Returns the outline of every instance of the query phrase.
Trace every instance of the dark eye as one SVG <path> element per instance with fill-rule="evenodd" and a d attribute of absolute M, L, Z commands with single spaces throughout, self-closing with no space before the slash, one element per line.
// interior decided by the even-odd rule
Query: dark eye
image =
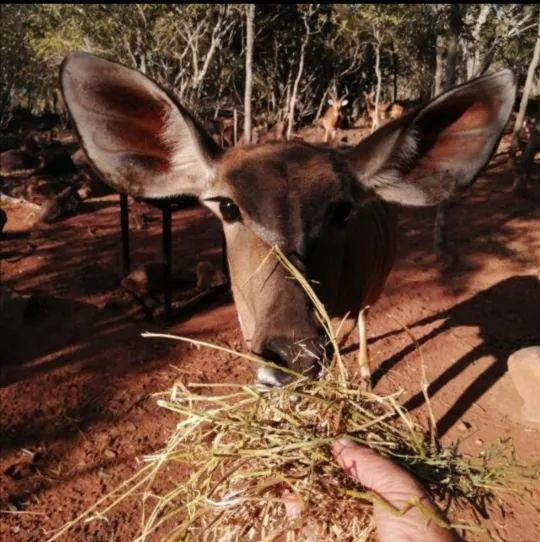
<path fill-rule="evenodd" d="M 332 217 L 332 222 L 335 226 L 342 227 L 346 224 L 352 213 L 353 209 L 353 204 L 344 202 L 338 204 L 335 208 Z"/>
<path fill-rule="evenodd" d="M 228 223 L 232 223 L 241 219 L 240 211 L 238 207 L 232 200 L 228 199 L 222 199 L 219 204 L 219 209 L 224 221 Z"/>

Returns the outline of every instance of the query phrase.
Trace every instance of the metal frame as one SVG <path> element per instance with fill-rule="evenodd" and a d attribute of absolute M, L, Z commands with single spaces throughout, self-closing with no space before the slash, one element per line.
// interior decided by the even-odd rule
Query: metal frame
<path fill-rule="evenodd" d="M 164 316 L 166 321 L 170 321 L 172 297 L 171 286 L 172 231 L 172 207 L 171 202 L 167 201 L 159 202 L 159 204 L 147 200 L 143 200 L 148 204 L 161 209 L 162 213 L 162 253 L 165 264 L 164 277 Z M 128 195 L 120 193 L 120 220 L 122 247 L 122 271 L 124 277 L 130 273 L 131 269 L 130 239 L 129 234 L 129 214 Z"/>
<path fill-rule="evenodd" d="M 143 199 L 144 203 L 162 210 L 162 249 L 163 259 L 165 263 L 164 278 L 164 316 L 166 321 L 169 321 L 171 316 L 172 296 L 171 271 L 172 265 L 172 219 L 173 205 L 179 202 L 176 200 L 153 200 Z M 120 219 L 121 237 L 122 271 L 124 277 L 130 273 L 131 269 L 130 239 L 129 236 L 129 214 L 128 195 L 120 192 Z M 222 233 L 222 271 L 229 280 L 226 248 L 224 235 Z"/>

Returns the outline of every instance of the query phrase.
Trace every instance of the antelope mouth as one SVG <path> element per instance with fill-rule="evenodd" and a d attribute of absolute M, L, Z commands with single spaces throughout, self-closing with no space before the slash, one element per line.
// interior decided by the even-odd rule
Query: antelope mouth
<path fill-rule="evenodd" d="M 332 347 L 324 342 L 319 336 L 311 339 L 293 343 L 285 339 L 274 339 L 267 341 L 262 353 L 262 357 L 273 365 L 259 365 L 255 367 L 255 378 L 258 388 L 280 387 L 290 383 L 298 376 L 303 376 L 313 379 L 319 378 L 328 360 L 332 358 Z"/>

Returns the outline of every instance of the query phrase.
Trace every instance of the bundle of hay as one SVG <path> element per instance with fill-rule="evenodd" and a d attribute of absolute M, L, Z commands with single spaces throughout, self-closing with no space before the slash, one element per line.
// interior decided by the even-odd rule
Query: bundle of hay
<path fill-rule="evenodd" d="M 306 533 L 313 533 L 316 540 L 356 541 L 369 540 L 373 529 L 368 505 L 374 498 L 352 481 L 335 462 L 330 450 L 331 444 L 344 435 L 404 464 L 426 483 L 438 483 L 446 477 L 453 490 L 467 495 L 475 491 L 470 477 L 477 475 L 464 464 L 442 452 L 431 454 L 424 440 L 424 435 L 399 406 L 394 395 L 383 397 L 362 391 L 354 378 L 341 382 L 336 380 L 334 371 L 328 371 L 327 375 L 316 381 L 300 378 L 283 388 L 261 392 L 254 386 L 240 386 L 234 393 L 220 394 L 218 385 L 181 386 L 174 388 L 171 397 L 158 401 L 161 406 L 179 414 L 182 418 L 166 450 L 146 459 L 154 464 L 182 460 L 189 465 L 190 476 L 169 494 L 162 497 L 151 513 L 141 536 L 141 541 L 176 516 L 179 522 L 170 531 L 167 539 L 212 541 L 237 540 L 277 540 L 280 535 L 287 535 L 289 540 L 305 540 Z M 293 522 L 287 519 L 283 503 L 284 490 L 300 497 L 307 511 Z"/>
<path fill-rule="evenodd" d="M 438 501 L 472 503 L 482 508 L 497 489 L 507 487 L 510 478 L 522 478 L 526 474 L 499 452 L 495 455 L 485 454 L 476 460 L 461 458 L 454 448 L 444 449 L 419 427 L 398 403 L 398 393 L 384 396 L 361 390 L 360 381 L 354 372 L 347 369 L 338 352 L 321 378 L 313 381 L 300 375 L 285 387 L 262 390 L 254 385 L 208 384 L 176 384 L 170 392 L 159 394 L 158 405 L 178 414 L 178 424 L 165 449 L 145 458 L 146 464 L 137 474 L 57 533 L 53 540 L 82 519 L 96 514 L 100 517 L 127 496 L 143 490 L 146 495 L 143 526 L 138 541 L 151 540 L 158 531 L 160 540 L 188 540 L 209 542 L 247 540 L 304 540 L 312 534 L 315 540 L 336 541 L 366 541 L 374 539 L 370 505 L 379 498 L 349 478 L 336 462 L 331 452 L 331 444 L 345 436 L 390 458 L 411 472 Z M 173 490 L 157 496 L 152 488 L 154 480 L 173 462 L 186 465 L 187 476 L 175 482 Z M 293 520 L 287 518 L 284 503 L 284 491 L 295 494 L 305 504 L 305 512 Z M 268 362 L 215 345 L 171 335 L 144 333 L 144 337 L 166 337 L 222 350 L 262 363 Z M 314 296 L 317 310 L 333 341 L 329 320 Z M 421 509 L 430 519 L 441 522 L 427 510 Z M 302 278 L 291 269 L 292 274 L 302 282 Z M 302 284 L 313 295 L 308 284 Z"/>

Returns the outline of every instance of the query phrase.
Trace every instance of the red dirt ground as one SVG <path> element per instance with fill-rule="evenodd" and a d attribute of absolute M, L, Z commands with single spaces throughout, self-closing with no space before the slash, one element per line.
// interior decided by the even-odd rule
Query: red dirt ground
<path fill-rule="evenodd" d="M 3 541 L 41 541 L 136 471 L 140 456 L 162 448 L 178 419 L 157 406 L 152 393 L 168 390 L 175 381 L 250 382 L 252 373 L 243 359 L 171 341 L 140 338 L 144 330 L 175 333 L 242 348 L 242 340 L 230 295 L 226 293 L 184 307 L 167 326 L 160 318 L 147 321 L 120 286 L 120 245 L 117 195 L 87 200 L 78 215 L 29 234 L 29 218 L 20 210 L 7 209 L 8 221 L 0 240 L 2 281 L 19 292 L 34 295 L 21 325 L 3 329 L 0 348 L 1 370 L 0 536 Z M 540 342 L 540 178 L 536 170 L 528 200 L 511 195 L 511 175 L 505 164 L 506 154 L 499 154 L 468 194 L 450 211 L 451 242 L 462 258 L 454 268 L 445 271 L 430 249 L 434 209 L 409 209 L 402 212 L 399 257 L 380 302 L 371 310 L 368 325 L 369 344 L 378 392 L 389 392 L 403 387 L 405 404 L 421 417 L 426 413 L 420 390 L 421 375 L 417 352 L 398 321 L 409 326 L 422 345 L 434 412 L 443 444 L 460 441 L 460 451 L 475 456 L 499 439 L 512 438 L 519 462 L 529 463 L 540 458 L 540 429 L 520 420 L 521 401 L 507 372 L 507 357 L 515 350 Z M 173 214 L 174 270 L 191 273 L 201 259 L 220 265 L 220 225 L 207 209 L 193 208 Z M 503 513 L 492 509 L 483 521 L 492 531 L 491 538 L 520 542 L 536 540 L 540 529 L 539 512 L 509 496 Z M 61 540 L 130 541 L 139 533 L 140 510 L 135 499 L 104 520 L 79 525 Z M 160 259 L 160 212 L 143 205 L 132 205 L 131 219 L 146 213 L 147 227 L 131 232 L 133 266 Z M 176 302 L 197 294 L 193 283 L 174 293 Z M 537 487 L 529 503 L 540 505 L 540 492 Z M 470 540 L 489 539 L 471 535 Z"/>

